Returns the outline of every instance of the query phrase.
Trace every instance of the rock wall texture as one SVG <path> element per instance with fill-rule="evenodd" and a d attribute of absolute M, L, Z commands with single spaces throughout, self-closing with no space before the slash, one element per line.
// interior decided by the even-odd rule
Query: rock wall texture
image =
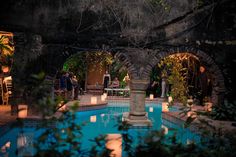
<path fill-rule="evenodd" d="M 236 79 L 233 74 L 235 63 L 235 49 L 236 45 L 235 38 L 236 17 L 235 13 L 236 7 L 234 0 L 209 1 L 193 0 L 128 0 L 45 0 L 9 0 L 1 3 L 0 18 L 0 30 L 10 31 L 14 33 L 16 50 L 15 55 L 15 69 L 14 73 L 15 77 L 23 76 L 22 74 L 43 70 L 52 75 L 61 67 L 66 58 L 73 54 L 78 52 L 99 50 L 113 52 L 128 68 L 135 79 L 146 79 L 151 70 L 152 66 L 157 63 L 160 59 L 173 53 L 184 52 L 189 52 L 199 57 L 202 63 L 213 73 L 215 80 L 215 96 L 225 94 L 230 98 L 234 98 Z"/>

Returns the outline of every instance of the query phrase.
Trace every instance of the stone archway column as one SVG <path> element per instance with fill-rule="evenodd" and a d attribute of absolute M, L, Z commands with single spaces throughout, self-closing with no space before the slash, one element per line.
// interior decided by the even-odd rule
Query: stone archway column
<path fill-rule="evenodd" d="M 141 127 L 145 127 L 153 125 L 152 124 L 150 120 L 149 120 L 146 112 L 145 111 L 145 105 L 146 89 L 149 83 L 149 80 L 131 80 L 130 87 L 131 91 L 130 98 L 130 112 L 125 114 L 124 115 L 123 117 L 125 121 L 129 124 L 133 126 Z"/>

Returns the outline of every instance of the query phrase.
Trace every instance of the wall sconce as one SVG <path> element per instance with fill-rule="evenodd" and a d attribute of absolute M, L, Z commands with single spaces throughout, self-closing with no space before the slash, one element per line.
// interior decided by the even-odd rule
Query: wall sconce
<path fill-rule="evenodd" d="M 162 112 L 169 112 L 168 103 L 169 102 L 162 102 Z"/>
<path fill-rule="evenodd" d="M 107 93 L 103 93 L 103 94 L 106 100 L 107 96 Z"/>
<path fill-rule="evenodd" d="M 91 104 L 97 104 L 97 97 L 93 96 L 91 98 Z"/>
<path fill-rule="evenodd" d="M 152 94 L 150 94 L 150 98 L 149 96 L 150 100 L 152 100 L 154 99 L 154 95 Z"/>
<path fill-rule="evenodd" d="M 23 105 L 18 105 L 18 118 L 26 118 L 27 116 L 28 107 L 29 106 L 25 105 L 21 104 Z"/>
<path fill-rule="evenodd" d="M 96 121 L 96 115 L 92 116 L 90 116 L 90 122 L 95 123 Z"/>
<path fill-rule="evenodd" d="M 149 112 L 153 112 L 154 111 L 153 107 L 149 107 Z"/>
<path fill-rule="evenodd" d="M 112 150 L 111 154 L 109 155 L 112 156 L 121 157 L 122 155 L 122 138 L 121 134 L 107 134 L 106 139 L 107 140 L 106 144 L 106 148 Z"/>

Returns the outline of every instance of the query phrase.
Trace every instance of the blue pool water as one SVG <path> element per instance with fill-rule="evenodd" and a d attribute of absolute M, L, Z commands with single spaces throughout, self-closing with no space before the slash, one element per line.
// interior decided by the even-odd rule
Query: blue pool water
<path fill-rule="evenodd" d="M 114 104 L 109 104 L 106 108 L 97 110 L 80 112 L 76 112 L 76 123 L 79 124 L 86 122 L 86 125 L 82 127 L 82 131 L 83 135 L 82 139 L 82 148 L 86 150 L 90 148 L 94 144 L 90 140 L 100 135 L 115 134 L 120 134 L 121 132 L 117 129 L 116 125 L 118 121 L 118 118 L 121 118 L 122 113 L 130 111 L 129 110 L 128 104 L 112 103 Z M 17 149 L 22 148 L 18 152 L 18 156 L 28 155 L 32 155 L 33 149 L 33 143 L 36 138 L 45 130 L 43 129 L 38 130 L 34 128 L 14 128 L 7 132 L 4 136 L 0 137 L 0 156 L 7 155 L 11 157 L 17 156 L 15 154 Z M 169 136 L 174 135 L 172 134 L 177 133 L 177 140 L 182 143 L 186 144 L 191 141 L 199 142 L 200 138 L 197 134 L 192 133 L 189 129 L 185 129 L 180 126 L 176 125 L 173 123 L 166 120 L 162 119 L 161 114 L 161 105 L 155 104 L 146 104 L 146 111 L 150 120 L 151 120 L 153 125 L 150 129 L 153 130 L 159 130 L 162 128 L 164 128 L 166 135 Z M 137 136 L 141 134 L 145 134 L 149 129 L 130 129 L 129 134 L 133 136 Z M 173 108 L 169 112 L 176 110 L 177 109 Z M 58 123 L 57 127 L 64 127 L 59 125 Z"/>

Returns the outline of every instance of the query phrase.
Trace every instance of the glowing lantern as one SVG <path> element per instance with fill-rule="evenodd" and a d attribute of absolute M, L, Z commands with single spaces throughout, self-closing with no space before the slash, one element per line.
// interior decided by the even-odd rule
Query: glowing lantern
<path fill-rule="evenodd" d="M 170 103 L 174 100 L 173 99 L 170 95 L 168 98 L 168 102 Z"/>
<path fill-rule="evenodd" d="M 106 144 L 106 148 L 112 150 L 111 154 L 109 155 L 112 156 L 121 157 L 122 155 L 122 138 L 121 134 L 107 134 L 106 139 L 107 140 Z"/>
<path fill-rule="evenodd" d="M 7 66 L 2 66 L 2 72 L 4 73 L 8 73 L 10 70 L 11 69 Z"/>
<path fill-rule="evenodd" d="M 149 107 L 149 112 L 153 112 L 153 107 Z"/>
<path fill-rule="evenodd" d="M 168 103 L 169 102 L 162 102 L 162 112 L 169 112 Z"/>
<path fill-rule="evenodd" d="M 166 126 L 162 125 L 161 127 L 163 130 L 165 135 L 168 134 L 168 128 Z"/>
<path fill-rule="evenodd" d="M 187 100 L 187 106 L 190 107 L 193 105 L 193 99 L 191 98 Z"/>
<path fill-rule="evenodd" d="M 91 104 L 97 104 L 97 97 L 91 97 Z"/>
<path fill-rule="evenodd" d="M 105 95 L 101 95 L 101 101 L 105 101 L 106 98 Z"/>
<path fill-rule="evenodd" d="M 154 95 L 152 94 L 150 94 L 150 100 L 153 100 L 154 99 Z"/>
<path fill-rule="evenodd" d="M 27 113 L 28 107 L 27 105 L 18 105 L 18 118 L 26 118 L 27 117 Z"/>
<path fill-rule="evenodd" d="M 94 115 L 95 116 L 90 116 L 90 122 L 95 123 L 96 121 L 96 116 Z"/>

